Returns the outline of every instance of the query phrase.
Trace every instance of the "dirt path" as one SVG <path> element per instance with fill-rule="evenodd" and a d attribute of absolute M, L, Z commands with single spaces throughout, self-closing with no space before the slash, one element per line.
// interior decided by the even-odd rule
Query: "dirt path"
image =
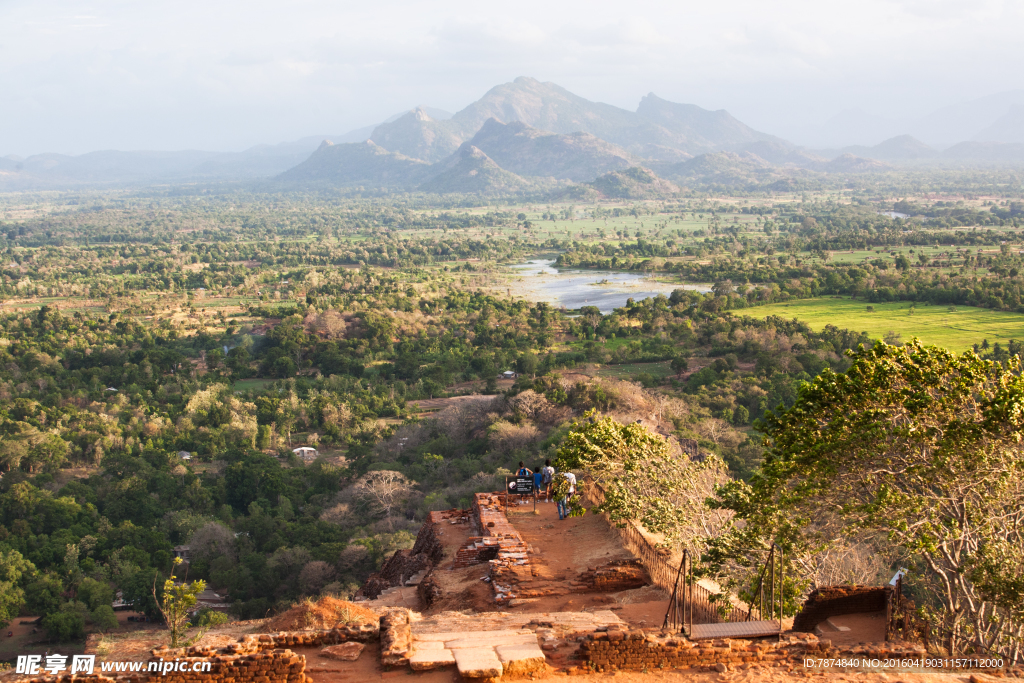
<path fill-rule="evenodd" d="M 569 587 L 569 583 L 582 573 L 615 560 L 632 559 L 633 555 L 622 546 L 618 535 L 601 516 L 588 513 L 584 516 L 558 520 L 556 504 L 537 500 L 537 515 L 533 514 L 533 505 L 513 506 L 509 518 L 530 548 L 530 562 L 534 569 L 537 581 Z M 624 620 L 634 625 L 645 627 L 660 625 L 667 606 L 667 596 L 655 586 L 648 588 L 611 593 L 576 593 L 549 597 L 508 610 L 526 612 L 573 611 L 600 609 L 612 609 Z"/>
<path fill-rule="evenodd" d="M 476 394 L 446 398 L 426 399 L 413 401 L 409 401 L 407 405 L 410 409 L 422 412 L 435 411 L 441 410 L 452 405 L 459 405 L 493 400 L 496 397 L 492 395 Z"/>

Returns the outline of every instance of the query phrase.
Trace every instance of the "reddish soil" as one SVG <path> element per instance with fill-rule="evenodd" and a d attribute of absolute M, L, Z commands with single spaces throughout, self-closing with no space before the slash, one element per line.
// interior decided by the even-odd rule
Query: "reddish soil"
<path fill-rule="evenodd" d="M 340 622 L 375 622 L 380 618 L 377 613 L 353 603 L 331 597 L 325 596 L 316 601 L 304 601 L 297 604 L 290 609 L 271 619 L 266 625 L 269 631 L 291 631 L 332 628 Z"/>
<path fill-rule="evenodd" d="M 616 672 L 567 676 L 564 672 L 551 670 L 533 675 L 529 680 L 574 683 L 606 683 L 612 680 L 623 683 L 792 683 L 797 681 L 820 680 L 839 683 L 964 683 L 976 681 L 986 683 L 1004 680 L 976 672 L 946 673 L 908 673 L 896 672 L 884 673 L 807 671 L 800 667 L 792 671 L 759 668 L 723 673 L 709 673 L 690 670 L 670 670 L 645 673 L 635 672 Z M 319 656 L 319 648 L 295 648 L 296 652 L 307 657 L 306 673 L 317 683 L 360 683 L 364 681 L 410 681 L 416 683 L 469 683 L 475 679 L 462 679 L 453 666 L 426 672 L 414 672 L 406 667 L 396 667 L 390 670 L 380 665 L 378 642 L 370 642 L 356 662 L 342 662 Z"/>
<path fill-rule="evenodd" d="M 442 410 L 448 406 L 479 402 L 485 400 L 489 401 L 495 399 L 494 395 L 473 394 L 446 398 L 425 399 L 408 402 L 408 407 L 412 410 L 423 412 L 430 412 Z M 506 382 L 511 386 L 512 382 Z"/>
<path fill-rule="evenodd" d="M 601 516 L 589 513 L 583 516 L 559 520 L 556 505 L 539 499 L 534 514 L 532 500 L 529 504 L 510 508 L 510 519 L 530 548 L 530 560 L 538 582 L 568 587 L 568 583 L 582 573 L 615 560 L 630 559 L 634 556 L 622 546 L 618 535 Z M 612 609 L 624 620 L 636 625 L 647 627 L 660 626 L 667 607 L 667 597 L 658 588 L 650 587 L 646 589 L 608 593 L 576 593 L 549 597 L 506 610 L 524 612 L 579 611 L 598 609 Z"/>

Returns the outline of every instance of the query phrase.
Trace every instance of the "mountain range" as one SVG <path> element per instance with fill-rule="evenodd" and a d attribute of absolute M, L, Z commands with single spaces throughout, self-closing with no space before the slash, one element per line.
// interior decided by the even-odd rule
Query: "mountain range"
<path fill-rule="evenodd" d="M 880 141 L 908 134 L 938 149 L 944 149 L 963 141 L 1019 143 L 1024 141 L 1024 88 L 1002 92 L 940 108 L 922 117 L 911 119 L 899 119 L 870 114 L 860 109 L 849 109 L 839 113 L 819 127 L 807 130 L 802 137 L 802 143 L 814 146 L 836 148 L 848 145 L 853 139 L 862 142 Z"/>
<path fill-rule="evenodd" d="M 607 196 L 641 196 L 654 190 L 668 192 L 677 185 L 767 183 L 822 174 L 880 172 L 897 165 L 1024 164 L 1024 91 L 1011 91 L 979 102 L 1003 106 L 1003 115 L 983 115 L 977 102 L 948 108 L 922 120 L 919 127 L 932 133 L 974 126 L 978 134 L 942 150 L 908 134 L 892 136 L 876 145 L 807 149 L 749 127 L 725 111 L 666 101 L 651 92 L 640 100 L 636 112 L 583 98 L 555 84 L 522 77 L 490 89 L 479 99 L 454 114 L 423 106 L 391 117 L 380 124 L 333 136 L 314 136 L 276 145 L 259 145 L 238 153 L 197 151 L 163 152 L 102 151 L 76 156 L 41 154 L 26 158 L 0 157 L 0 189 L 236 181 L 256 182 L 266 189 L 311 186 L 503 194 L 546 190 L 597 193 Z M 852 113 L 841 123 L 853 132 L 864 122 Z"/>

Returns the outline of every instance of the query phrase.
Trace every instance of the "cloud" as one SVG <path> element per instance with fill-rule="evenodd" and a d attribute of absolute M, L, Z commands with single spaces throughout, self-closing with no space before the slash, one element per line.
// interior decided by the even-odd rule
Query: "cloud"
<path fill-rule="evenodd" d="M 898 107 L 925 108 L 1022 85 L 1016 45 L 1024 24 L 1024 4 L 1003 0 L 862 0 L 857 3 L 823 3 L 816 0 L 721 0 L 716 3 L 668 3 L 658 0 L 563 2 L 525 0 L 512 6 L 453 0 L 446 2 L 296 0 L 288 3 L 266 0 L 181 0 L 173 5 L 122 0 L 0 0 L 0 92 L 5 93 L 5 124 L 0 130 L 0 154 L 138 147 L 232 149 L 315 134 L 334 134 L 379 121 L 419 103 L 457 111 L 493 86 L 523 74 L 554 81 L 583 96 L 632 108 L 646 92 L 711 108 L 725 108 L 761 127 L 796 127 L 855 105 L 879 114 Z"/>

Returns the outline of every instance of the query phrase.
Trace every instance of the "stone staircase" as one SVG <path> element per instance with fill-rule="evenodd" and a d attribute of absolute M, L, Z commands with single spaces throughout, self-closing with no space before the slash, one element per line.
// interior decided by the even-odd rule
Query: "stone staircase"
<path fill-rule="evenodd" d="M 414 611 L 420 609 L 420 601 L 416 585 L 408 585 L 402 586 L 397 586 L 385 589 L 376 599 L 357 601 L 358 605 L 372 609 L 379 609 L 389 607 L 404 607 Z M 417 584 L 423 578 L 419 577 Z"/>
<path fill-rule="evenodd" d="M 418 586 L 423 580 L 429 572 L 429 569 L 424 569 L 409 577 L 404 584 L 406 586 Z"/>
<path fill-rule="evenodd" d="M 543 671 L 547 664 L 546 650 L 556 648 L 558 642 L 569 637 L 607 629 L 611 626 L 621 628 L 625 624 L 611 611 L 517 614 L 503 612 L 468 615 L 452 612 L 425 618 L 412 615 L 408 664 L 413 671 L 424 671 L 454 665 L 464 680 L 484 679 L 493 681 L 502 676 L 520 678 Z"/>

